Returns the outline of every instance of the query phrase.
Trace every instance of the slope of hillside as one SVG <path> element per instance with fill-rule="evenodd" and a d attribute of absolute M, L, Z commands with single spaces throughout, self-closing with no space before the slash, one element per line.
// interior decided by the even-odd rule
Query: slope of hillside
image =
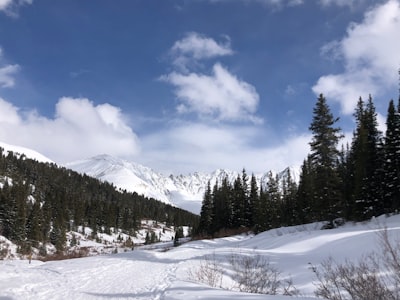
<path fill-rule="evenodd" d="M 53 161 L 36 151 L 24 147 L 12 145 L 7 144 L 0 141 L 0 148 L 3 148 L 8 154 L 8 152 L 12 152 L 16 155 L 20 155 L 24 154 L 27 158 L 39 161 L 40 162 L 49 163 L 53 163 Z"/>
<path fill-rule="evenodd" d="M 397 239 L 400 232 L 400 215 L 387 218 L 381 217 L 368 222 L 354 224 L 350 223 L 340 228 L 329 230 L 320 230 L 320 223 L 275 229 L 255 236 L 239 236 L 213 240 L 205 240 L 190 242 L 166 252 L 139 250 L 124 253 L 62 261 L 44 262 L 34 261 L 30 265 L 27 260 L 11 261 L 0 261 L 0 296 L 6 299 L 149 299 L 181 300 L 202 299 L 260 299 L 281 300 L 298 299 L 307 300 L 314 299 L 315 276 L 311 269 L 311 264 L 317 267 L 324 260 L 331 257 L 337 261 L 351 260 L 356 261 L 372 251 L 379 251 L 379 240 L 377 232 L 386 226 L 392 239 Z M 282 276 L 291 276 L 294 284 L 301 292 L 301 297 L 272 296 L 238 293 L 230 275 L 232 270 L 227 262 L 232 255 L 260 255 L 268 260 L 282 272 Z M 198 269 L 205 257 L 210 256 L 216 257 L 219 266 L 223 268 L 224 274 L 221 284 L 224 288 L 234 288 L 231 291 L 219 288 L 213 288 L 196 281 L 189 271 Z"/>
<path fill-rule="evenodd" d="M 66 164 L 66 167 L 79 172 L 113 184 L 120 189 L 138 193 L 184 209 L 199 214 L 202 200 L 208 181 L 213 186 L 216 181 L 221 182 L 226 176 L 231 183 L 241 174 L 235 171 L 219 169 L 211 173 L 202 173 L 196 172 L 192 174 L 175 176 L 175 175 L 166 176 L 151 169 L 136 163 L 127 161 L 107 155 L 100 155 L 94 157 Z M 264 184 L 268 181 L 267 177 L 267 173 L 255 175 L 259 185 Z M 292 178 L 297 181 L 299 177 L 299 173 L 298 168 L 290 168 Z M 280 179 L 286 175 L 286 169 L 278 175 Z"/>

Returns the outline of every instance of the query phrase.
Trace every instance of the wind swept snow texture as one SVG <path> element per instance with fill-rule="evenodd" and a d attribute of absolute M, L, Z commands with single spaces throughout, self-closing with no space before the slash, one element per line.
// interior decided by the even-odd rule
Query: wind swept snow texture
<path fill-rule="evenodd" d="M 307 300 L 314 299 L 315 278 L 310 265 L 317 266 L 330 256 L 338 262 L 348 259 L 354 261 L 373 251 L 379 251 L 379 240 L 377 232 L 386 226 L 392 238 L 397 238 L 400 234 L 400 215 L 387 218 L 381 217 L 365 223 L 349 224 L 339 228 L 330 230 L 320 230 L 320 223 L 274 229 L 255 236 L 245 235 L 219 239 L 190 242 L 166 252 L 141 250 L 117 254 L 50 262 L 33 261 L 30 265 L 27 260 L 10 260 L 0 261 L 0 299 L 161 299 L 167 300 L 216 299 L 260 299 L 281 300 L 298 299 Z M 232 280 L 228 277 L 230 265 L 225 263 L 232 254 L 239 255 L 251 255 L 258 254 L 264 256 L 286 276 L 291 276 L 295 285 L 301 292 L 302 297 L 271 296 L 252 294 L 247 294 L 206 286 L 189 277 L 189 271 L 199 267 L 206 256 L 213 255 L 225 270 L 222 286 L 232 286 Z"/>

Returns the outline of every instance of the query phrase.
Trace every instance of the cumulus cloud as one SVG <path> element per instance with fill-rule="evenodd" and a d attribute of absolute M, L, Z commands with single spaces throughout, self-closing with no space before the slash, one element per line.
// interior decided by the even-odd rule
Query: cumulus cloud
<path fill-rule="evenodd" d="M 145 136 L 142 140 L 143 148 L 147 149 L 141 156 L 145 164 L 151 164 L 156 156 L 159 168 L 167 172 L 177 170 L 184 173 L 199 171 L 209 172 L 219 168 L 223 168 L 240 171 L 243 167 L 250 172 L 265 172 L 271 170 L 281 171 L 288 166 L 299 166 L 309 151 L 308 143 L 311 139 L 309 135 L 300 135 L 282 140 L 274 145 L 267 146 L 259 141 L 274 140 L 265 130 L 254 126 L 240 126 L 214 125 L 203 123 L 192 122 L 188 123 L 182 123 L 155 133 Z"/>
<path fill-rule="evenodd" d="M 13 87 L 15 84 L 15 80 L 13 76 L 14 74 L 18 72 L 19 68 L 19 66 L 17 65 L 8 65 L 4 67 L 1 67 L 0 70 L 0 87 Z"/>
<path fill-rule="evenodd" d="M 0 67 L 0 88 L 3 87 L 3 88 L 12 87 L 15 85 L 15 80 L 13 76 L 14 75 L 18 72 L 20 68 L 19 66 L 14 64 L 15 65 L 8 65 Z M 3 55 L 2 49 L 0 47 L 0 61 Z M 1 7 L 1 3 L 0 1 L 0 5 Z"/>
<path fill-rule="evenodd" d="M 250 121 L 256 123 L 260 123 L 263 121 L 255 115 L 259 101 L 259 96 L 254 86 L 238 78 L 219 63 L 214 64 L 210 74 L 199 73 L 191 70 L 201 60 L 230 55 L 234 53 L 230 46 L 230 41 L 229 37 L 225 37 L 226 43 L 218 43 L 213 39 L 197 33 L 192 32 L 187 34 L 184 38 L 174 43 L 170 51 L 174 55 L 173 64 L 176 70 L 169 74 L 161 76 L 161 80 L 171 84 L 175 87 L 175 94 L 179 103 L 176 108 L 179 114 L 191 113 L 195 113 L 201 118 L 211 118 L 218 121 Z"/>
<path fill-rule="evenodd" d="M 137 136 L 128 125 L 127 121 L 119 108 L 108 104 L 95 105 L 87 99 L 63 97 L 57 102 L 54 118 L 48 118 L 40 115 L 35 111 L 24 112 L 3 99 L 0 99 L 0 140 L 7 143 L 31 148 L 40 152 L 57 162 L 63 163 L 103 153 L 125 157 L 131 157 L 139 152 L 139 144 Z"/>
<path fill-rule="evenodd" d="M 175 93 L 180 103 L 177 109 L 180 113 L 194 112 L 204 117 L 213 117 L 218 120 L 227 121 L 244 121 L 261 122 L 260 119 L 254 116 L 258 106 L 259 98 L 258 94 L 253 86 L 239 79 L 218 63 L 213 66 L 212 75 L 207 75 L 194 73 L 184 74 L 174 72 L 161 78 L 175 86 Z"/>
<path fill-rule="evenodd" d="M 21 6 L 34 3 L 33 2 L 33 0 L 0 0 L 0 11 L 2 11 L 5 13 L 9 16 L 13 17 L 17 17 L 18 15 L 18 10 Z"/>
<path fill-rule="evenodd" d="M 244 167 L 250 172 L 264 172 L 270 170 L 282 170 L 289 165 L 299 166 L 309 150 L 308 143 L 311 138 L 307 135 L 300 135 L 279 141 L 259 126 L 239 126 L 219 123 L 209 124 L 195 121 L 189 122 L 177 121 L 165 126 L 163 130 L 149 133 L 142 136 L 140 142 L 119 108 L 108 104 L 96 105 L 88 99 L 63 97 L 59 100 L 55 108 L 55 114 L 53 118 L 44 117 L 35 111 L 25 111 L 0 98 L 0 141 L 14 145 L 23 146 L 38 151 L 58 163 L 64 163 L 104 153 L 121 157 L 143 163 L 165 173 L 187 173 L 197 171 L 212 171 L 218 168 L 225 168 L 239 171 Z M 269 146 L 259 141 L 275 140 L 277 144 Z"/>
<path fill-rule="evenodd" d="M 356 103 L 359 97 L 367 98 L 368 94 L 372 94 L 376 96 L 382 95 L 396 86 L 397 82 L 397 71 L 400 61 L 399 55 L 400 51 L 400 39 L 396 38 L 400 31 L 400 2 L 397 0 L 390 0 L 383 4 L 375 7 L 366 13 L 361 23 L 353 23 L 348 27 L 347 34 L 343 39 L 339 41 L 331 42 L 323 48 L 324 54 L 331 53 L 337 57 L 342 59 L 344 66 L 344 72 L 337 74 L 330 74 L 320 77 L 313 89 L 316 94 L 323 93 L 330 99 L 339 102 L 341 105 L 343 113 L 349 114 L 353 112 Z"/>
<path fill-rule="evenodd" d="M 191 32 L 186 34 L 184 38 L 175 42 L 170 51 L 173 58 L 173 62 L 174 66 L 178 68 L 182 71 L 187 71 L 190 66 L 196 64 L 200 60 L 213 58 L 221 56 L 232 55 L 233 53 L 230 44 L 230 39 L 228 36 L 224 36 L 225 41 L 220 43 L 219 43 L 213 39 L 195 32 Z"/>

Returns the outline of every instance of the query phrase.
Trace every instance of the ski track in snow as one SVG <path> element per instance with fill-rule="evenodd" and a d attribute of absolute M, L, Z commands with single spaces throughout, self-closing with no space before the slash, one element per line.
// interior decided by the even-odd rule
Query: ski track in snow
<path fill-rule="evenodd" d="M 42 262 L 33 260 L 31 265 L 27 260 L 12 260 L 0 261 L 0 300 L 39 299 L 118 299 L 159 300 L 240 299 L 258 299 L 281 300 L 300 299 L 305 300 L 315 299 L 313 295 L 315 278 L 309 264 L 316 266 L 330 256 L 339 262 L 348 259 L 356 261 L 366 254 L 379 248 L 377 231 L 386 226 L 391 237 L 398 238 L 400 231 L 400 215 L 389 218 L 381 218 L 376 222 L 357 224 L 349 224 L 334 230 L 318 230 L 319 225 L 314 224 L 276 229 L 255 236 L 245 235 L 213 240 L 193 241 L 166 252 L 139 250 L 124 253 L 58 261 Z M 189 270 L 198 267 L 204 257 L 211 254 L 225 266 L 226 258 L 233 254 L 253 255 L 258 254 L 265 256 L 285 274 L 291 276 L 295 285 L 304 296 L 298 298 L 249 294 L 213 288 L 197 282 L 193 278 L 189 278 Z M 228 277 L 226 283 L 230 283 Z"/>
<path fill-rule="evenodd" d="M 10 299 L 96 299 L 102 298 L 123 299 L 147 299 L 162 300 L 165 291 L 175 277 L 175 272 L 179 262 L 168 263 L 158 262 L 150 252 L 138 251 L 125 254 L 77 259 L 59 262 L 52 262 L 42 263 L 33 261 L 32 265 L 27 264 L 27 261 L 12 261 L 0 264 L 1 268 L 0 284 L 1 288 L 0 299 L 9 299 L 4 297 L 10 296 Z"/>

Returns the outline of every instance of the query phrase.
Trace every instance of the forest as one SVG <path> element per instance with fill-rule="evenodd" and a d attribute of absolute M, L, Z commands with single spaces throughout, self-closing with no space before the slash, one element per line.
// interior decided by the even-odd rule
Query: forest
<path fill-rule="evenodd" d="M 325 228 L 332 228 L 346 221 L 362 221 L 384 214 L 397 213 L 400 208 L 400 98 L 397 107 L 392 99 L 388 105 L 385 135 L 378 130 L 377 114 L 372 97 L 365 101 L 359 97 L 354 113 L 355 126 L 351 143 L 340 146 L 340 141 L 344 137 L 338 124 L 339 118 L 334 117 L 325 97 L 321 94 L 318 98 L 314 107 L 312 121 L 309 128 L 312 134 L 310 145 L 310 152 L 302 164 L 299 183 L 293 180 L 289 170 L 282 180 L 270 173 L 268 181 L 265 185 L 258 185 L 254 175 L 249 176 L 244 169 L 232 184 L 225 179 L 211 187 L 210 182 L 204 194 L 197 233 L 201 236 L 223 236 L 227 232 L 247 230 L 258 232 L 282 226 L 304 224 L 317 221 L 327 221 Z"/>
<path fill-rule="evenodd" d="M 62 251 L 65 246 L 67 231 L 77 231 L 78 226 L 86 226 L 92 228 L 94 237 L 98 231 L 109 233 L 111 228 L 120 229 L 127 233 L 132 235 L 139 227 L 141 219 L 150 219 L 165 223 L 169 225 L 196 227 L 198 220 L 198 216 L 186 211 L 163 203 L 154 199 L 146 198 L 137 194 L 124 191 L 117 191 L 113 185 L 53 164 L 39 162 L 11 152 L 6 152 L 0 147 L 0 192 L 0 234 L 18 245 L 19 253 L 25 254 L 30 252 L 31 247 L 40 248 L 46 243 L 52 243 L 58 251 Z"/>

